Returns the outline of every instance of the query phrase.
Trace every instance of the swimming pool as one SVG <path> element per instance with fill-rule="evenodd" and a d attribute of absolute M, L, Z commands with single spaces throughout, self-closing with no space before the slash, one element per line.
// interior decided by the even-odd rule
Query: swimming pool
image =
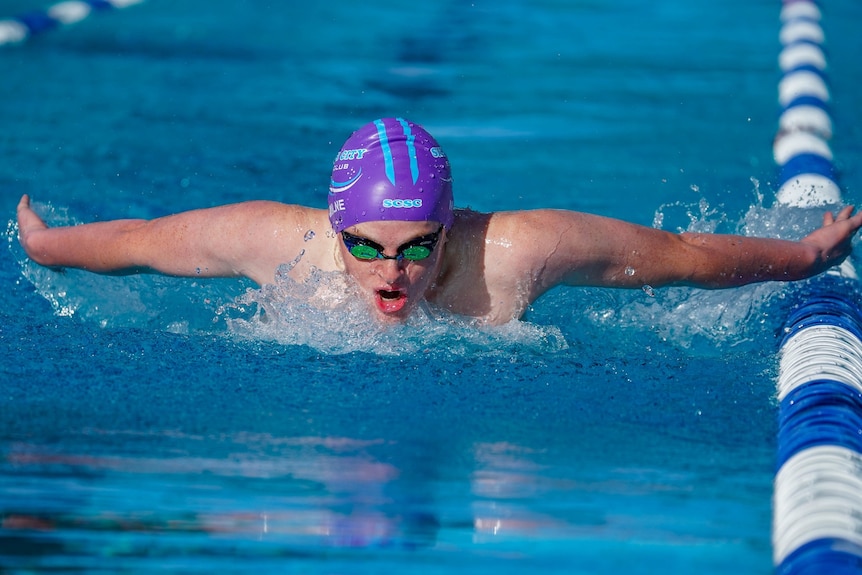
<path fill-rule="evenodd" d="M 1 309 L 0 562 L 9 571 L 146 571 L 468 572 L 654 573 L 769 573 L 771 501 L 775 459 L 777 337 L 798 287 L 765 285 L 728 292 L 555 290 L 537 303 L 523 322 L 489 330 L 427 311 L 404 327 L 383 331 L 350 315 L 323 318 L 279 293 L 248 292 L 243 282 L 96 277 L 72 271 L 57 275 L 25 264 L 9 228 L 0 273 L 7 304 Z M 30 193 L 53 222 L 144 216 L 255 198 L 323 205 L 331 158 L 349 132 L 375 116 L 401 114 L 428 126 L 452 158 L 458 204 L 484 210 L 548 206 L 590 211 L 666 228 L 796 234 L 817 216 L 772 208 L 772 140 L 776 127 L 777 3 L 735 1 L 707 7 L 684 2 L 442 2 L 405 8 L 394 2 L 297 6 L 193 0 L 167 3 L 153 0 L 3 49 L 0 183 L 10 219 L 19 194 Z M 833 144 L 848 203 L 859 197 L 859 69 L 855 65 L 861 7 L 847 0 L 825 6 L 836 126 Z M 34 9 L 31 1 L 4 2 L 4 17 Z M 276 306 L 282 320 L 265 323 L 256 310 Z"/>

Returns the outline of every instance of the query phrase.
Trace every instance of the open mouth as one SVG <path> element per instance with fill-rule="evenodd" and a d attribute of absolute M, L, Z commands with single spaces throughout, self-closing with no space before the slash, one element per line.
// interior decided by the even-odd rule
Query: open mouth
<path fill-rule="evenodd" d="M 407 297 L 405 293 L 399 290 L 386 290 L 382 289 L 376 291 L 376 301 L 379 309 L 385 313 L 394 313 L 399 311 L 403 308 L 407 301 Z"/>

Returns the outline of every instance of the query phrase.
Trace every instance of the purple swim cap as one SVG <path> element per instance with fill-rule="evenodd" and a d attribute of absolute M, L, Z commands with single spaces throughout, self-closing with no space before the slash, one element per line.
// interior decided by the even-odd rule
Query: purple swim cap
<path fill-rule="evenodd" d="M 328 197 L 330 222 L 335 233 L 362 222 L 389 220 L 402 221 L 437 221 L 448 230 L 454 222 L 452 184 L 449 162 L 443 150 L 430 134 L 420 126 L 401 118 L 383 118 L 365 125 L 358 130 L 347 140 L 334 161 Z"/>

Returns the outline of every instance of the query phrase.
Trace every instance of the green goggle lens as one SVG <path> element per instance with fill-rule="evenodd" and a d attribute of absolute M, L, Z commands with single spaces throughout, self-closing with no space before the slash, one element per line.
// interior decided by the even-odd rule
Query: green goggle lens
<path fill-rule="evenodd" d="M 421 260 L 426 258 L 430 256 L 431 250 L 425 246 L 415 245 L 405 248 L 401 253 L 404 258 L 412 261 Z"/>
<path fill-rule="evenodd" d="M 341 232 L 344 243 L 351 255 L 360 260 L 388 259 L 416 261 L 428 258 L 435 247 L 442 229 L 442 225 L 437 232 L 418 238 L 400 247 L 396 256 L 387 256 L 383 254 L 383 248 L 372 241 L 346 232 Z"/>
<path fill-rule="evenodd" d="M 376 259 L 380 252 L 376 249 L 368 245 L 360 244 L 355 244 L 349 248 L 350 254 L 359 259 L 367 260 Z"/>
<path fill-rule="evenodd" d="M 382 254 L 376 249 L 368 245 L 360 244 L 356 244 L 349 248 L 350 254 L 359 259 L 368 260 L 377 259 Z M 424 259 L 430 256 L 431 250 L 424 246 L 414 245 L 406 248 L 398 254 L 404 258 L 411 261 L 416 261 Z"/>

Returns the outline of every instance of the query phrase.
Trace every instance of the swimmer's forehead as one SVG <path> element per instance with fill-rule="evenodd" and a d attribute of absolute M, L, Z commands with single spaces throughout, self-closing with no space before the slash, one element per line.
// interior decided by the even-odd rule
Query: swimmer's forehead
<path fill-rule="evenodd" d="M 430 221 L 415 222 L 411 221 L 394 221 L 389 220 L 359 223 L 343 230 L 349 234 L 369 239 L 384 245 L 400 245 L 409 241 L 435 232 L 441 227 L 441 223 Z"/>

